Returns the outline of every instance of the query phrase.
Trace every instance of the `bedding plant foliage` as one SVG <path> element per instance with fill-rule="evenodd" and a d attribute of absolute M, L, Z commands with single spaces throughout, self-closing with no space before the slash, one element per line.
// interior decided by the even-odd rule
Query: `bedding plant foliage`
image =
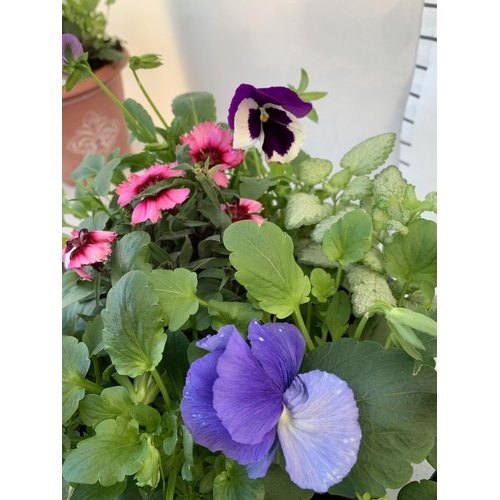
<path fill-rule="evenodd" d="M 424 215 L 437 210 L 436 192 L 420 200 L 397 166 L 385 165 L 397 138 L 391 132 L 368 138 L 345 153 L 337 167 L 327 159 L 308 156 L 303 120 L 319 121 L 311 102 L 326 94 L 308 91 L 308 74 L 302 69 L 299 85 L 258 88 L 246 83 L 239 86 L 228 106 L 227 123 L 217 123 L 215 101 L 209 93 L 197 92 L 177 96 L 172 103 L 173 120 L 168 124 L 139 81 L 140 71 L 161 65 L 159 55 L 131 56 L 128 62 L 154 112 L 153 117 L 135 100 L 115 101 L 123 112 L 132 139 L 143 144 L 138 154 L 88 155 L 72 176 L 76 184 L 74 198 L 63 197 L 62 391 L 63 499 L 159 499 L 248 500 L 311 499 L 316 492 L 362 499 L 383 498 L 388 488 L 401 488 L 400 500 L 416 494 L 435 495 L 435 482 L 410 482 L 414 465 L 426 460 L 436 469 L 436 223 Z M 88 54 L 70 34 L 63 35 L 63 66 L 68 90 L 85 77 L 98 80 L 88 63 Z"/>

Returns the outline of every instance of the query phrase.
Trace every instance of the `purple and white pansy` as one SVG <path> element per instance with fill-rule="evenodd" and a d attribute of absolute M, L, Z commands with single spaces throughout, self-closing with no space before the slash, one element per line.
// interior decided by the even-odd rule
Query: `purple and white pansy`
<path fill-rule="evenodd" d="M 193 362 L 188 372 L 181 407 L 182 417 L 195 442 L 214 452 L 221 451 L 227 456 L 246 466 L 250 478 L 264 477 L 280 444 L 286 461 L 286 469 L 292 481 L 300 487 L 322 493 L 345 477 L 356 462 L 362 433 L 358 421 L 358 410 L 353 393 L 345 381 L 330 373 L 317 370 L 299 374 L 305 348 L 304 338 L 296 326 L 286 323 L 269 323 L 262 325 L 255 320 L 249 324 L 248 335 L 249 345 L 233 325 L 222 327 L 217 334 L 198 341 L 196 345 L 210 352 Z"/>
<path fill-rule="evenodd" d="M 246 150 L 255 144 L 259 139 L 266 162 L 286 163 L 294 159 L 298 154 L 305 138 L 305 133 L 303 125 L 298 119 L 306 116 L 312 109 L 312 105 L 301 100 L 297 94 L 289 88 L 281 87 L 256 88 L 248 84 L 241 84 L 236 90 L 229 108 L 228 121 L 229 126 L 234 132 L 233 148 Z"/>

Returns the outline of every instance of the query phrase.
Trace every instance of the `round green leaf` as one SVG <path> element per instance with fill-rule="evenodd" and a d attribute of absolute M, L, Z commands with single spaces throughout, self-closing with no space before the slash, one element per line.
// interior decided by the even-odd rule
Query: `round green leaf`
<path fill-rule="evenodd" d="M 224 244 L 231 253 L 230 258 L 231 263 L 237 271 L 235 277 L 258 302 L 261 309 L 272 314 L 276 314 L 279 319 L 286 318 L 299 308 L 300 305 L 309 301 L 310 283 L 308 278 L 296 262 L 294 256 L 292 239 L 275 224 L 268 222 L 259 225 L 252 221 L 238 221 L 225 230 L 224 237 Z"/>
<path fill-rule="evenodd" d="M 103 333 L 104 346 L 116 367 L 117 373 L 134 378 L 148 371 L 152 371 L 160 361 L 167 337 L 163 330 L 163 313 L 158 301 L 158 296 L 148 284 L 147 276 L 142 271 L 131 271 L 121 278 L 108 294 L 106 308 L 102 312 L 104 326 Z"/>
<path fill-rule="evenodd" d="M 423 479 L 419 482 L 415 481 L 410 482 L 402 488 L 398 494 L 398 500 L 437 500 L 437 483 L 433 481 Z"/>
<path fill-rule="evenodd" d="M 264 500 L 265 494 L 264 482 L 262 478 L 258 479 L 249 479 L 245 467 L 230 459 L 226 459 L 226 470 L 221 473 L 214 479 L 213 488 L 213 496 L 214 500 Z"/>
<path fill-rule="evenodd" d="M 304 193 L 299 193 L 291 196 L 288 201 L 286 210 L 285 223 L 286 229 L 292 229 L 307 225 L 315 224 L 332 214 L 333 206 L 329 204 L 323 204 L 314 196 Z"/>

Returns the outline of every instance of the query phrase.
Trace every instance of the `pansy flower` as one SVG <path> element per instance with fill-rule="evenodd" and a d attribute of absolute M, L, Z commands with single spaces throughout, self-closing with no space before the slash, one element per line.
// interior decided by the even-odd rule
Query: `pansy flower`
<path fill-rule="evenodd" d="M 185 172 L 181 170 L 172 170 L 173 167 L 177 166 L 177 161 L 168 165 L 156 164 L 145 170 L 142 175 L 130 174 L 127 181 L 122 182 L 115 191 L 119 194 L 118 204 L 124 206 L 130 203 L 134 197 L 138 195 L 148 188 L 156 185 L 167 178 L 184 176 Z M 146 196 L 133 208 L 131 224 L 135 224 L 149 220 L 154 224 L 161 216 L 161 210 L 168 210 L 185 201 L 189 195 L 191 189 L 187 188 L 166 188 L 153 195 Z"/>
<path fill-rule="evenodd" d="M 82 44 L 76 36 L 72 34 L 62 34 L 62 65 L 68 65 L 69 63 L 66 53 L 66 49 L 68 44 L 75 59 L 77 59 L 84 53 Z M 62 71 L 62 78 L 64 82 L 68 78 L 68 74 Z"/>
<path fill-rule="evenodd" d="M 188 372 L 181 405 L 182 416 L 195 442 L 214 452 L 221 451 L 227 456 L 246 466 L 250 478 L 263 477 L 272 462 L 278 446 L 281 446 L 291 480 L 301 488 L 324 492 L 344 478 L 355 464 L 361 439 L 361 431 L 358 421 L 358 410 L 353 393 L 345 381 L 330 373 L 317 370 L 298 374 L 304 355 L 305 341 L 299 330 L 293 325 L 285 323 L 269 323 L 261 325 L 255 320 L 249 324 L 248 344 L 233 325 L 222 327 L 216 335 L 207 337 L 197 342 L 198 346 L 210 352 L 192 363 Z"/>
<path fill-rule="evenodd" d="M 220 169 L 212 175 L 218 185 L 224 187 L 228 186 L 228 180 L 223 170 L 234 168 L 240 165 L 243 161 L 245 157 L 245 153 L 240 149 L 233 149 L 233 136 L 231 132 L 224 129 L 212 122 L 204 122 L 199 125 L 194 127 L 191 132 L 180 137 L 181 144 L 189 144 L 190 148 L 190 155 L 195 163 L 200 162 L 205 163 L 208 159 L 208 167 L 212 168 L 218 165 L 221 165 Z"/>
<path fill-rule="evenodd" d="M 229 215 L 233 223 L 242 220 L 252 220 L 258 223 L 259 225 L 268 220 L 257 214 L 261 212 L 263 208 L 262 204 L 260 202 L 249 199 L 241 198 L 227 205 L 221 204 L 221 209 L 227 213 L 229 207 Z"/>
<path fill-rule="evenodd" d="M 290 89 L 283 87 L 256 88 L 248 84 L 242 84 L 237 88 L 230 105 L 228 117 L 228 124 L 234 132 L 234 147 L 246 150 L 255 144 L 259 139 L 266 162 L 286 163 L 294 159 L 298 154 L 305 138 L 304 127 L 298 119 L 307 115 L 312 109 L 312 105 L 301 100 L 297 94 Z"/>
<path fill-rule="evenodd" d="M 109 231 L 90 231 L 86 228 L 71 232 L 72 239 L 67 240 L 62 253 L 62 259 L 67 269 L 73 269 L 83 280 L 91 280 L 91 276 L 83 268 L 83 266 L 95 265 L 107 259 L 112 252 L 111 246 L 117 235 L 113 232 Z"/>

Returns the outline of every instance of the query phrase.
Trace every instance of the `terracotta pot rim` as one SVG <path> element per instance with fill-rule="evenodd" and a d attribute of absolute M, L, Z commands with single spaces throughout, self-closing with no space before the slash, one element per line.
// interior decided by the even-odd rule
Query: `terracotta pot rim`
<path fill-rule="evenodd" d="M 79 81 L 75 86 L 68 94 L 63 85 L 62 90 L 62 105 L 64 106 L 89 97 L 95 93 L 101 91 L 101 90 L 95 81 L 91 79 L 87 79 L 86 83 Z M 125 55 L 125 57 L 119 61 L 110 63 L 100 68 L 95 71 L 96 76 L 104 83 L 108 86 L 112 83 L 114 79 L 118 77 L 122 69 L 124 68 L 128 61 L 129 53 L 124 47 L 122 51 Z"/>

